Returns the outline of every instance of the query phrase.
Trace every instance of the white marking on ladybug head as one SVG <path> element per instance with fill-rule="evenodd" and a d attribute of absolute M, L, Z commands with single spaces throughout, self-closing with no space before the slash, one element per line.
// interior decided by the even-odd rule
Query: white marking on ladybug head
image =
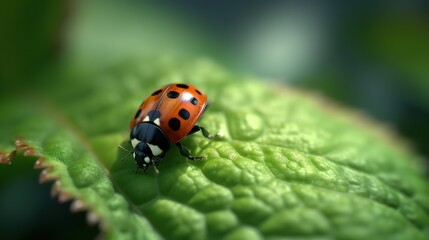
<path fill-rule="evenodd" d="M 149 122 L 150 121 L 149 116 L 146 116 L 143 120 L 142 122 Z"/>
<path fill-rule="evenodd" d="M 132 155 L 135 160 L 135 158 L 136 155 L 134 151 L 132 154 Z"/>
<path fill-rule="evenodd" d="M 145 157 L 144 160 L 146 163 L 149 163 L 150 161 L 149 157 Z"/>
<path fill-rule="evenodd" d="M 182 95 L 182 100 L 188 102 L 194 97 L 191 93 L 187 92 L 184 92 Z"/>
<path fill-rule="evenodd" d="M 132 140 L 131 138 L 131 143 L 134 149 L 141 141 L 135 138 L 133 138 Z"/>
<path fill-rule="evenodd" d="M 158 118 L 153 121 L 156 125 L 158 125 L 159 127 L 160 123 L 160 119 Z"/>
<path fill-rule="evenodd" d="M 163 153 L 163 150 L 161 149 L 156 145 L 151 144 L 147 143 L 147 144 L 149 147 L 151 151 L 154 156 L 157 156 Z"/>

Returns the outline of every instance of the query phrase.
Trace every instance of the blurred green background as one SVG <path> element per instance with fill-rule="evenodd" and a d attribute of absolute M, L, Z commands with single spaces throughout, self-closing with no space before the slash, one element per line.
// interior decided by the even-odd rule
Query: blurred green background
<path fill-rule="evenodd" d="M 0 2 L 0 101 L 8 102 L 19 92 L 40 88 L 47 84 L 43 76 L 59 70 L 65 66 L 92 71 L 132 58 L 171 55 L 187 57 L 205 57 L 213 59 L 234 72 L 258 77 L 270 83 L 289 85 L 317 93 L 333 101 L 360 111 L 384 123 L 404 138 L 427 163 L 429 152 L 429 1 L 362 1 L 356 2 L 330 1 L 323 4 L 319 1 L 217 1 L 212 3 L 196 1 L 44 1 L 6 1 Z M 86 238 L 94 238 L 97 234 L 97 228 L 86 226 L 84 214 L 69 214 L 67 204 L 59 204 L 49 197 L 49 185 L 37 185 L 37 171 L 32 171 L 29 163 L 17 161 L 11 166 L 1 166 L 0 172 L 0 232 L 9 239 L 37 238 L 52 239 L 75 238 L 78 234 Z M 2 117 L 7 117 L 7 113 L 1 112 Z"/>

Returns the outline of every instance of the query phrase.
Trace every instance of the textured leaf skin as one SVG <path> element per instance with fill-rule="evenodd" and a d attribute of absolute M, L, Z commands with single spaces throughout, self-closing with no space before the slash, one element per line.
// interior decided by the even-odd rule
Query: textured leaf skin
<path fill-rule="evenodd" d="M 205 60 L 182 62 L 167 59 L 131 61 L 88 76 L 67 75 L 49 87 L 41 89 L 21 100 L 0 102 L 0 110 L 9 116 L 0 120 L 2 130 L 0 148 L 5 154 L 14 148 L 10 143 L 18 136 L 34 149 L 34 155 L 43 157 L 43 165 L 48 168 L 43 173 L 46 179 L 56 179 L 56 185 L 65 197 L 81 200 L 88 209 L 99 217 L 103 236 L 109 239 L 251 239 L 306 238 L 329 239 L 335 238 L 354 239 L 427 239 L 429 235 L 429 190 L 419 159 L 402 146 L 395 138 L 375 124 L 354 113 L 344 111 L 317 98 L 289 90 L 266 86 L 258 82 L 231 74 Z M 196 155 L 206 156 L 206 160 L 195 162 L 186 161 L 174 147 L 159 166 L 159 176 L 152 170 L 145 173 L 136 173 L 132 159 L 119 160 L 127 154 L 117 148 L 118 143 L 127 146 L 128 122 L 146 96 L 158 87 L 173 82 L 188 82 L 197 86 L 208 94 L 211 104 L 199 123 L 212 132 L 221 131 L 226 136 L 213 140 L 205 139 L 199 132 L 182 141 Z"/>

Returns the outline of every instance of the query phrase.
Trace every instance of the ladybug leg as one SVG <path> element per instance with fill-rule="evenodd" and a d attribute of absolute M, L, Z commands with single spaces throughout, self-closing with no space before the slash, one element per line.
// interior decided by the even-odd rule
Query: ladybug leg
<path fill-rule="evenodd" d="M 190 135 L 201 130 L 199 129 L 202 128 L 198 125 L 194 125 L 194 126 L 191 130 L 187 135 Z"/>
<path fill-rule="evenodd" d="M 201 130 L 202 133 L 204 137 L 211 139 L 211 138 L 220 137 L 221 135 L 222 134 L 210 135 L 210 134 L 205 128 L 199 125 L 195 125 L 188 134 L 188 135 L 192 134 Z"/>
<path fill-rule="evenodd" d="M 159 173 L 159 169 L 158 171 L 157 167 L 159 163 L 160 162 L 161 162 L 164 156 L 163 154 L 161 157 L 159 157 L 152 159 L 152 165 L 155 171 L 156 175 L 160 174 Z"/>
<path fill-rule="evenodd" d="M 201 156 L 191 156 L 191 154 L 190 150 L 186 148 L 179 142 L 177 143 L 176 144 L 179 149 L 180 154 L 188 159 L 193 161 L 196 160 L 202 160 L 205 158 Z"/>
<path fill-rule="evenodd" d="M 156 175 L 159 175 L 159 171 L 156 166 L 158 165 L 158 162 L 152 161 L 152 165 L 155 171 Z"/>

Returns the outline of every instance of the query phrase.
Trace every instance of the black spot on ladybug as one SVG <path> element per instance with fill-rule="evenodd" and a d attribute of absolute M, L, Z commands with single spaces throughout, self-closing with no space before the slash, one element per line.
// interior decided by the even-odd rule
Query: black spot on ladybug
<path fill-rule="evenodd" d="M 168 123 L 169 126 L 172 130 L 176 131 L 180 129 L 180 120 L 176 118 L 171 118 Z"/>
<path fill-rule="evenodd" d="M 137 119 L 139 116 L 142 110 L 140 108 L 136 113 L 134 119 Z"/>
<path fill-rule="evenodd" d="M 183 119 L 186 120 L 190 118 L 190 114 L 187 110 L 182 108 L 179 112 L 179 116 Z"/>
<path fill-rule="evenodd" d="M 197 105 L 198 104 L 198 100 L 194 97 L 192 97 L 190 101 L 193 105 Z"/>
<path fill-rule="evenodd" d="M 160 118 L 161 114 L 159 111 L 152 110 L 148 112 L 147 116 L 148 116 L 150 121 L 154 121 L 155 119 Z"/>
<path fill-rule="evenodd" d="M 156 91 L 151 94 L 151 96 L 153 96 L 157 95 L 162 92 L 162 89 L 160 89 Z"/>
<path fill-rule="evenodd" d="M 200 95 L 202 95 L 202 93 L 198 90 L 196 88 L 196 92 Z"/>
<path fill-rule="evenodd" d="M 179 95 L 179 93 L 175 91 L 171 91 L 167 93 L 167 96 L 172 99 L 174 99 L 178 97 Z"/>
<path fill-rule="evenodd" d="M 176 84 L 177 87 L 186 89 L 190 87 L 189 86 L 185 84 Z"/>

